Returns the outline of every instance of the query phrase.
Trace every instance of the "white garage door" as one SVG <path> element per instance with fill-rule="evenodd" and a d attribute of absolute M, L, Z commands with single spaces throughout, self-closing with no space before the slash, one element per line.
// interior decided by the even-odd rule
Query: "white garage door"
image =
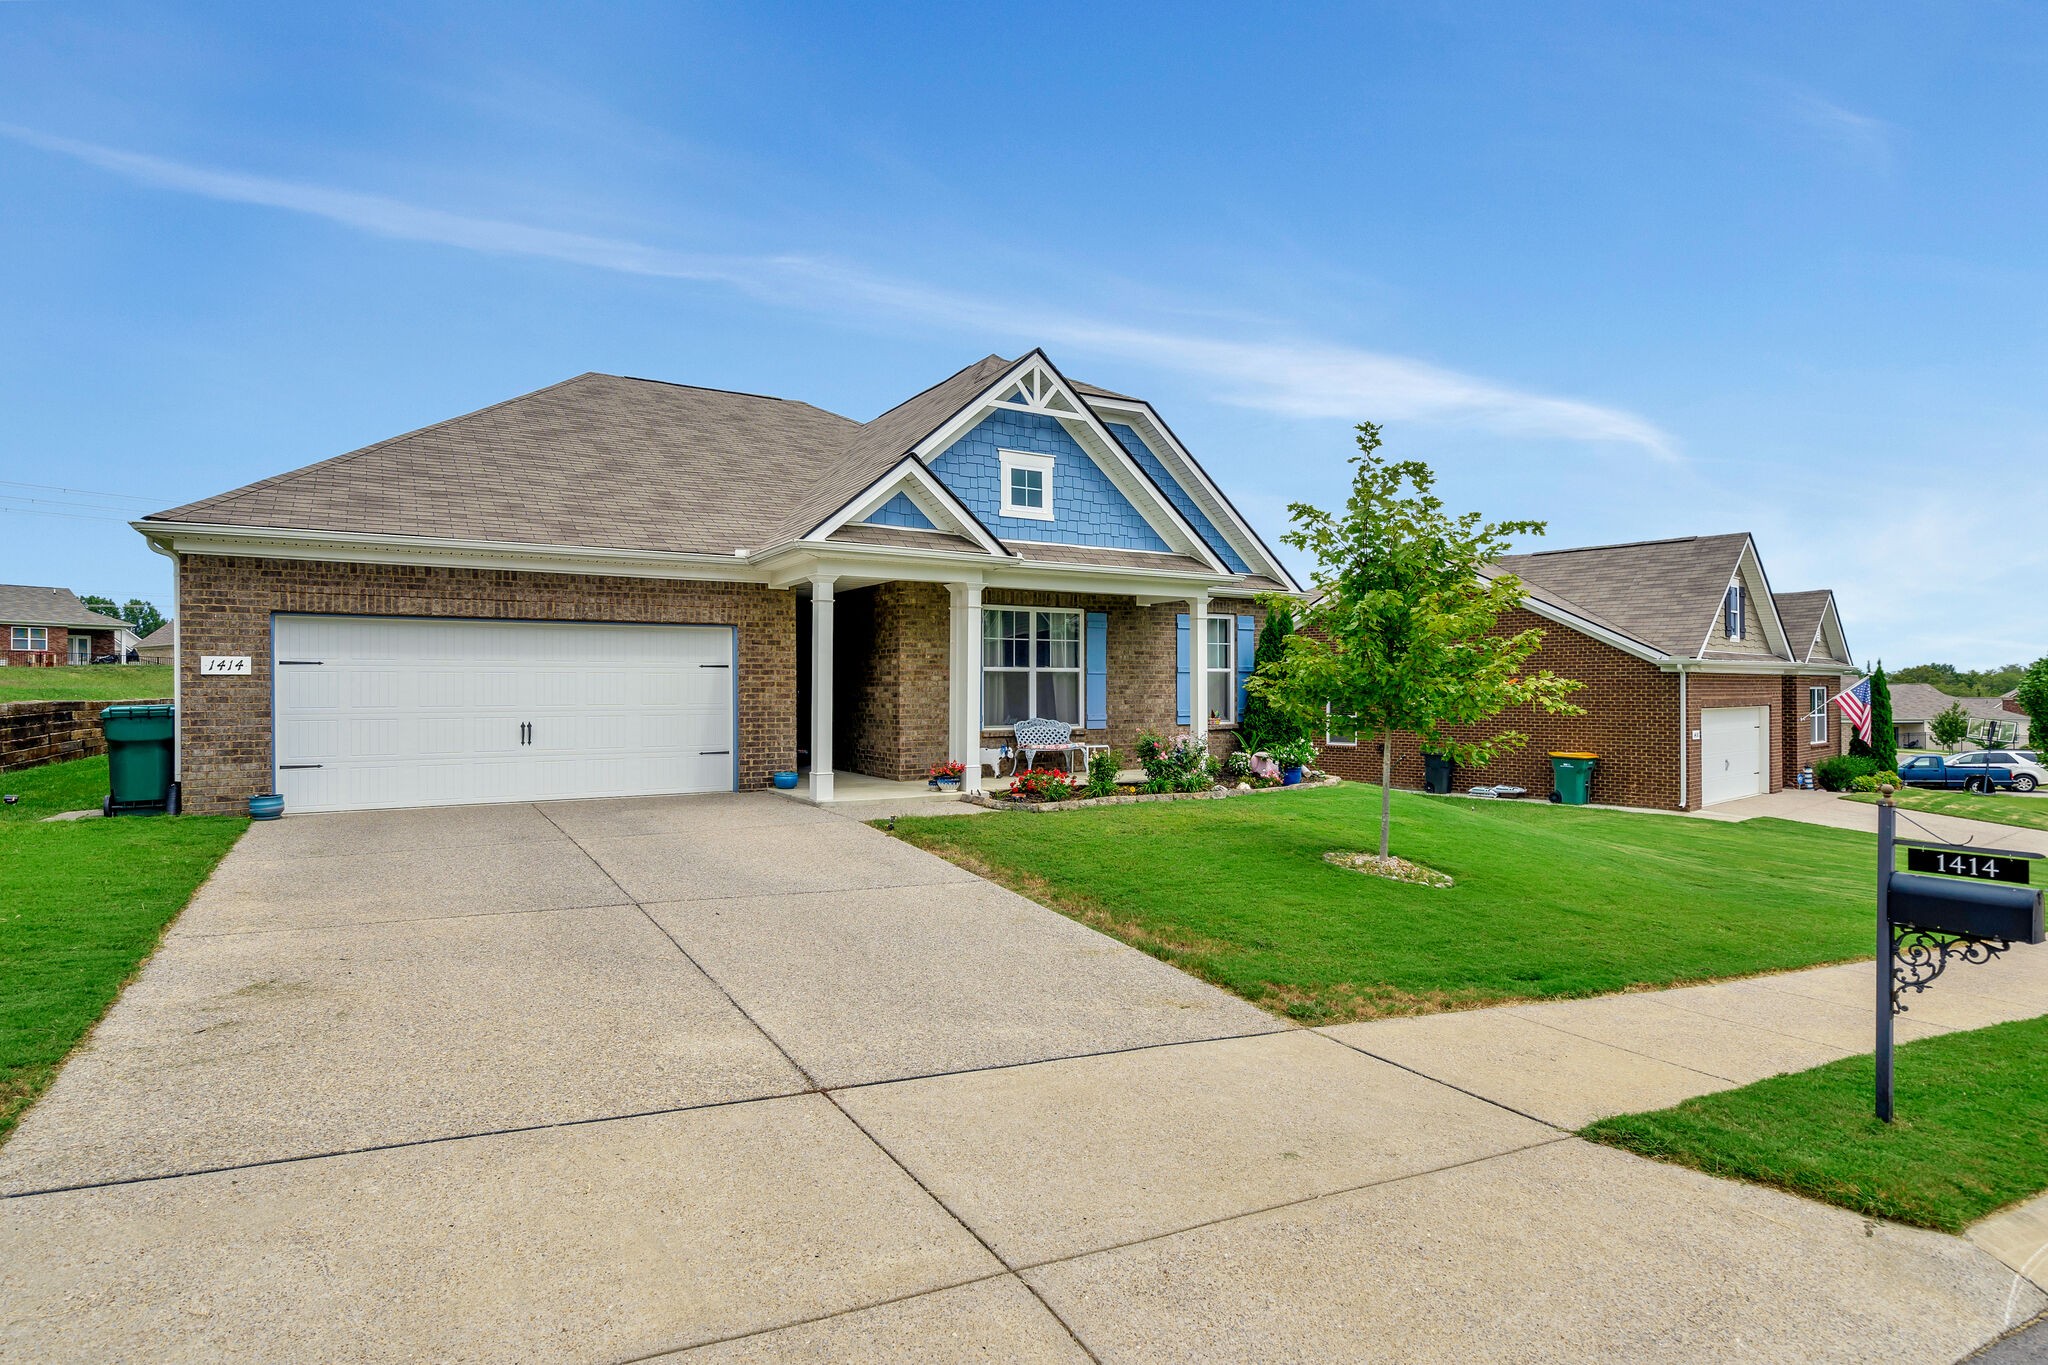
<path fill-rule="evenodd" d="M 1769 707 L 1704 709 L 1702 713 L 1702 742 L 1703 806 L 1766 793 L 1769 789 L 1767 774 L 1769 755 L 1768 741 Z"/>
<path fill-rule="evenodd" d="M 576 624 L 325 616 L 279 616 L 273 640 L 276 780 L 287 813 L 728 790 L 736 786 L 734 634 L 727 628 Z"/>

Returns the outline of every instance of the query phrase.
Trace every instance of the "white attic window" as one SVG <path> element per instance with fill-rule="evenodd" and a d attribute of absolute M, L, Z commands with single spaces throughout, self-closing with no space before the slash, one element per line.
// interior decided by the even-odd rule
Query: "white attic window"
<path fill-rule="evenodd" d="M 1001 485 L 1000 511 L 1002 516 L 1044 521 L 1054 521 L 1053 500 L 1054 456 L 1031 452 L 1001 450 L 999 454 Z"/>

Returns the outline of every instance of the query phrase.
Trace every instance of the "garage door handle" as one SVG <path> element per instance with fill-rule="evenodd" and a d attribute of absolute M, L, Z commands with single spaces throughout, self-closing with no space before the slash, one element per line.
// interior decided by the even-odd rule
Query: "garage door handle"
<path fill-rule="evenodd" d="M 731 750 L 719 750 L 717 751 L 700 751 L 700 756 L 730 756 Z"/>

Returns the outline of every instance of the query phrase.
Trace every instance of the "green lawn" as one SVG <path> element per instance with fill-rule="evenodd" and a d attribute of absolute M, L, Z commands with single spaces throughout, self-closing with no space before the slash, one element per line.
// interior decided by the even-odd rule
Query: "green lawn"
<path fill-rule="evenodd" d="M 1957 791 L 1902 788 L 1895 793 L 1896 804 L 1902 809 L 1926 812 L 2038 830 L 2048 830 L 2048 798 L 2010 794 L 1986 795 Z M 1880 797 L 1870 793 L 1849 794 L 1844 799 L 1870 804 L 1876 804 Z"/>
<path fill-rule="evenodd" d="M 170 665 L 140 664 L 133 665 L 67 666 L 47 668 L 12 667 L 0 668 L 0 703 L 29 700 L 81 700 L 170 699 L 173 694 L 173 670 Z"/>
<path fill-rule="evenodd" d="M 898 819 L 897 835 L 967 866 L 1264 1006 L 1300 1020 L 1326 1022 L 1724 978 L 1860 958 L 1870 953 L 1870 835 L 1773 820 L 1726 823 L 1669 816 L 1395 793 L 1394 853 L 1455 876 L 1448 891 L 1396 883 L 1325 864 L 1324 852 L 1375 848 L 1379 792 L 1367 785 L 1206 801 L 1109 806 L 1065 813 Z"/>
<path fill-rule="evenodd" d="M 60 811 L 96 807 L 107 789 L 104 757 L 0 775 L 0 791 L 21 797 L 14 806 L 0 805 L 0 1141 L 11 1131 L 20 1114 L 48 1083 L 71 1048 L 95 1024 L 155 946 L 159 936 L 249 822 L 239 817 L 130 817 L 41 824 L 39 817 Z"/>
<path fill-rule="evenodd" d="M 1871 1215 L 1951 1232 L 2048 1187 L 2048 1017 L 1906 1043 L 1895 1054 L 1895 1124 L 1883 1125 L 1872 1116 L 1873 1059 L 1866 1055 L 1696 1098 L 1662 1111 L 1606 1119 L 1583 1130 L 1592 1139 L 1715 1174 L 1765 1183 Z"/>

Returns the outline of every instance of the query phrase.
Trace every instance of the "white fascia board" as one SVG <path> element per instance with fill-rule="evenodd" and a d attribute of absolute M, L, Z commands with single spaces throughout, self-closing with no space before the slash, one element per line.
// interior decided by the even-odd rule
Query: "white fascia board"
<path fill-rule="evenodd" d="M 129 523 L 155 547 L 180 555 L 196 553 L 252 558 L 400 564 L 707 581 L 762 582 L 764 576 L 748 556 L 513 543 L 279 528 L 254 528 L 145 520 Z"/>
<path fill-rule="evenodd" d="M 1832 643 L 1834 650 L 1829 657 L 1845 661 L 1854 658 L 1848 651 L 1845 631 L 1842 625 L 1833 592 L 1829 590 L 1816 634 L 1816 646 L 1828 639 L 1830 634 L 1829 627 L 1832 626 Z"/>
<path fill-rule="evenodd" d="M 1256 533 L 1149 403 L 1142 400 L 1088 397 L 1088 404 L 1100 414 L 1108 413 L 1132 426 L 1144 443 L 1169 467 L 1177 463 L 1187 473 L 1192 474 L 1199 490 L 1208 494 L 1209 506 L 1203 508 L 1215 522 L 1219 513 L 1239 534 L 1233 540 L 1233 549 L 1298 594 L 1301 586 Z M 1169 452 L 1175 459 L 1167 460 Z"/>
<path fill-rule="evenodd" d="M 1838 666 L 1801 663 L 1773 657 L 1760 657 L 1751 660 L 1717 659 L 1691 659 L 1675 660 L 1666 666 L 1667 672 L 1681 664 L 1688 674 L 1715 674 L 1776 676 L 1795 675 L 1833 676 L 1845 671 Z"/>
<path fill-rule="evenodd" d="M 912 454 L 928 464 L 993 411 L 1029 412 L 1055 419 L 1105 473 L 1152 528 L 1177 549 L 1227 574 L 1227 567 L 1115 439 L 1089 405 L 1065 379 L 1041 350 L 1033 349 L 995 379 L 977 397 L 913 448 Z M 1072 411 L 1041 406 L 1024 406 L 1000 399 L 1036 371 L 1051 381 L 1048 389 L 1074 406 Z"/>
<path fill-rule="evenodd" d="M 804 537 L 807 542 L 821 542 L 843 527 L 866 519 L 901 491 L 931 519 L 982 547 L 988 554 L 1007 557 L 1009 552 L 915 455 L 908 455 Z"/>

